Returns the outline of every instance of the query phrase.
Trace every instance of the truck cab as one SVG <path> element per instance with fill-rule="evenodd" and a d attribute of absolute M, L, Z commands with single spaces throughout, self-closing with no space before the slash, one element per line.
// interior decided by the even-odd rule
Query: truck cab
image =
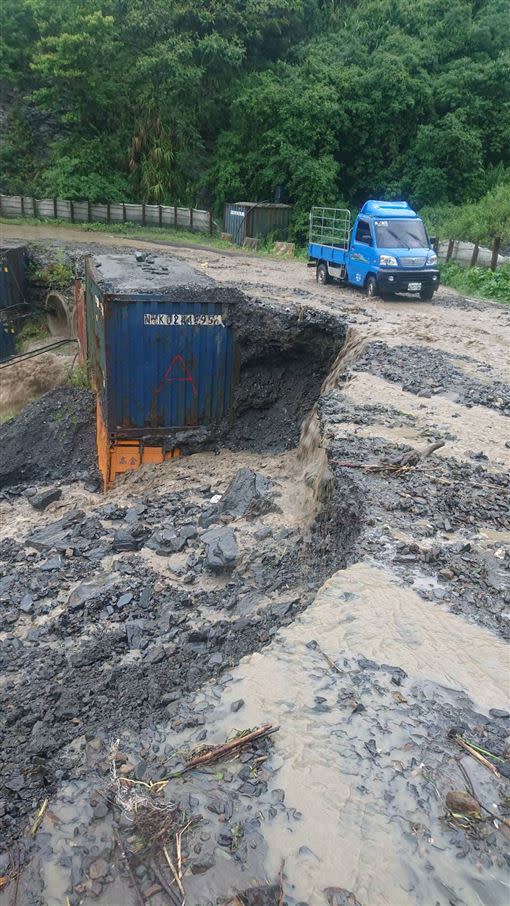
<path fill-rule="evenodd" d="M 325 283 L 334 278 L 363 289 L 370 296 L 401 293 L 417 293 L 422 300 L 430 300 L 439 284 L 437 257 L 421 218 L 403 201 L 392 202 L 371 200 L 364 204 L 351 228 L 349 210 L 314 207 L 310 215 L 309 263 L 315 266 L 318 282 Z"/>

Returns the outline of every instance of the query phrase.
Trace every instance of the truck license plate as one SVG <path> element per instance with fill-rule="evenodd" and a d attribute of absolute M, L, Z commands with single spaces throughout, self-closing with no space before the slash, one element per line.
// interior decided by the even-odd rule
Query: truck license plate
<path fill-rule="evenodd" d="M 411 291 L 417 291 L 421 290 L 422 285 L 421 282 L 412 282 L 408 284 L 408 290 Z"/>

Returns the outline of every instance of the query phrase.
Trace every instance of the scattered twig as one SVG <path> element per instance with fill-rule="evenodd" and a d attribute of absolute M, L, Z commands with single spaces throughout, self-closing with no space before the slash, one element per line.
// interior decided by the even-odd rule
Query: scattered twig
<path fill-rule="evenodd" d="M 505 759 L 483 748 L 477 744 L 469 740 L 465 740 L 470 747 L 474 749 L 481 754 L 486 755 L 484 756 L 489 756 L 495 760 L 504 763 Z"/>
<path fill-rule="evenodd" d="M 170 778 L 180 777 L 185 773 L 195 768 L 218 760 L 250 742 L 265 736 L 271 735 L 279 730 L 279 726 L 270 724 L 266 724 L 261 727 L 251 731 L 217 746 L 205 753 L 196 757 L 185 763 L 183 767 L 171 773 Z"/>
<path fill-rule="evenodd" d="M 481 803 L 479 798 L 475 791 L 470 777 L 466 769 L 462 763 L 459 757 L 456 757 L 456 761 L 461 772 L 465 780 L 469 792 L 473 798 L 477 800 L 481 809 L 494 819 L 500 822 L 510 828 L 510 820 L 503 816 L 498 815 L 494 813 Z"/>
<path fill-rule="evenodd" d="M 468 791 L 473 797 L 473 798 L 478 799 L 476 794 L 470 777 L 467 771 L 461 761 L 461 757 L 457 755 L 455 759 L 467 785 Z"/>
<path fill-rule="evenodd" d="M 34 837 L 35 836 L 44 816 L 48 806 L 49 801 L 47 797 L 43 802 L 35 817 L 34 821 L 30 829 L 30 836 Z"/>
<path fill-rule="evenodd" d="M 174 879 L 183 898 L 185 897 L 185 893 L 179 873 L 175 867 L 169 854 L 167 847 L 163 845 L 163 853 L 174 878 Z"/>
<path fill-rule="evenodd" d="M 11 901 L 11 906 L 16 906 L 18 897 L 19 885 L 21 869 L 21 860 L 19 844 L 18 843 L 17 852 L 17 865 L 15 871 L 15 887 L 13 897 Z"/>
<path fill-rule="evenodd" d="M 178 832 L 175 839 L 176 843 L 177 867 L 178 876 L 181 881 L 182 879 L 182 856 L 181 849 L 182 833 Z"/>
<path fill-rule="evenodd" d="M 146 788 L 151 792 L 157 793 L 161 791 L 167 784 L 168 780 L 155 781 L 153 782 L 151 781 L 147 782 L 130 778 L 124 777 L 117 777 L 118 782 L 142 786 Z"/>
<path fill-rule="evenodd" d="M 122 839 L 118 830 L 114 826 L 113 830 L 113 834 L 126 865 L 135 891 L 135 893 L 139 906 L 144 906 L 144 899 L 139 887 L 136 876 L 132 868 L 123 843 Z"/>
<path fill-rule="evenodd" d="M 278 906 L 283 906 L 284 902 L 284 875 L 285 861 L 286 860 L 282 859 L 280 868 L 279 877 L 279 889 Z"/>
<path fill-rule="evenodd" d="M 455 738 L 458 744 L 488 769 L 497 777 L 499 778 L 500 774 L 496 767 L 481 754 L 463 739 L 458 734 Z"/>
<path fill-rule="evenodd" d="M 155 876 L 174 906 L 184 906 L 184 901 L 181 897 L 177 895 L 176 891 L 170 887 L 162 872 L 159 868 L 154 858 L 152 859 L 150 864 Z"/>
<path fill-rule="evenodd" d="M 319 651 L 328 664 L 334 671 L 340 675 L 342 675 L 342 672 L 335 662 L 332 659 L 321 647 L 318 642 L 314 640 L 313 649 Z M 310 643 L 310 647 L 313 645 Z"/>

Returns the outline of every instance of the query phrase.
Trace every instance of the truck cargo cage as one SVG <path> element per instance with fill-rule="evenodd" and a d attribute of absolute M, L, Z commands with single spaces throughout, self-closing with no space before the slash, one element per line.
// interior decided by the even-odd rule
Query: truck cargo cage
<path fill-rule="evenodd" d="M 311 210 L 309 217 L 309 242 L 328 247 L 344 249 L 348 249 L 351 229 L 351 215 L 350 210 L 315 206 Z"/>

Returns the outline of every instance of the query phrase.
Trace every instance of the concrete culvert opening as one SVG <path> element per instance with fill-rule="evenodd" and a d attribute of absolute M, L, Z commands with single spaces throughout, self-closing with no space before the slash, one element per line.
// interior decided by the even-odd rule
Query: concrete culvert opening
<path fill-rule="evenodd" d="M 73 337 L 76 335 L 75 314 L 75 302 L 72 293 L 68 292 L 59 292 L 52 290 L 48 295 L 45 302 L 45 308 L 47 312 L 47 322 L 51 337 Z"/>

